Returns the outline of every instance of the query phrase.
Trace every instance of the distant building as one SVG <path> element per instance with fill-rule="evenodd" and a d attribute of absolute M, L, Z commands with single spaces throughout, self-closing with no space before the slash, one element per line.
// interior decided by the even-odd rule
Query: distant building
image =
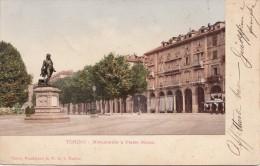
<path fill-rule="evenodd" d="M 68 76 L 72 76 L 74 74 L 73 70 L 66 70 L 68 71 L 63 71 L 59 72 L 56 74 L 52 75 L 51 80 L 50 78 L 50 83 L 54 82 L 59 79 L 64 78 Z"/>
<path fill-rule="evenodd" d="M 193 112 L 202 112 L 203 108 L 203 102 L 209 100 L 220 99 L 225 100 L 225 22 L 217 22 L 213 25 L 203 26 L 197 31 L 193 30 L 184 35 L 180 35 L 176 37 L 172 37 L 168 42 L 162 42 L 160 46 L 145 53 L 144 56 L 144 64 L 149 72 L 148 79 L 147 106 L 147 113 L 154 113 L 166 112 L 170 113 L 175 112 L 179 113 L 184 112 L 190 113 Z"/>
<path fill-rule="evenodd" d="M 126 55 L 125 57 L 131 68 L 135 63 L 143 63 L 143 56 L 138 56 L 135 54 L 131 55 Z"/>

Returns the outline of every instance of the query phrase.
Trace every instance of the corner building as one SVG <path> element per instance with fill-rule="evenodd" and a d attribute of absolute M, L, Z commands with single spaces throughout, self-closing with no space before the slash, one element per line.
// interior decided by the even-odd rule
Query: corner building
<path fill-rule="evenodd" d="M 206 101 L 220 99 L 225 101 L 225 22 L 216 22 L 214 25 L 202 26 L 198 31 L 192 30 L 185 35 L 181 35 L 172 38 L 166 42 L 162 42 L 161 46 L 149 51 L 144 54 L 144 64 L 149 72 L 148 79 L 148 91 L 146 92 L 147 102 L 147 113 L 192 113 L 203 112 L 204 107 L 203 102 Z"/>

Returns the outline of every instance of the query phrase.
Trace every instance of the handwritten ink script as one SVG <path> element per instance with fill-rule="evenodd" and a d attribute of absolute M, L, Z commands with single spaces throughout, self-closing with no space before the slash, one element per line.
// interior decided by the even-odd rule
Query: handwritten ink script
<path fill-rule="evenodd" d="M 259 38 L 255 32 L 260 28 L 259 20 L 257 20 L 255 10 L 260 3 L 259 0 L 254 0 L 256 1 L 251 1 L 251 4 L 247 4 L 245 0 L 240 8 L 240 10 L 242 15 L 239 22 L 236 25 L 236 35 L 237 39 L 233 47 L 230 47 L 231 52 L 237 59 L 237 72 L 238 78 L 235 84 L 235 86 L 229 87 L 229 89 L 236 99 L 238 101 L 232 105 L 234 106 L 233 111 L 233 115 L 231 120 L 232 124 L 228 129 L 227 134 L 231 137 L 227 141 L 227 145 L 230 151 L 235 155 L 240 156 L 242 150 L 247 150 L 245 151 L 252 152 L 253 148 L 243 137 L 244 132 L 243 123 L 243 111 L 242 107 L 243 95 L 241 88 L 241 75 L 240 73 L 242 69 L 247 69 L 249 70 L 253 68 L 253 66 L 249 58 L 256 55 L 250 55 L 250 51 L 253 47 L 253 40 Z"/>

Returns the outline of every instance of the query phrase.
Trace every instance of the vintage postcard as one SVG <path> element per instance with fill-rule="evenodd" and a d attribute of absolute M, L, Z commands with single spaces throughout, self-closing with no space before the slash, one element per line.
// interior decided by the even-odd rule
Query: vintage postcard
<path fill-rule="evenodd" d="M 0 164 L 89 165 L 247 165 L 260 165 L 260 98 L 259 94 L 260 76 L 259 64 L 260 60 L 260 0 L 254 0 L 146 0 L 102 0 L 98 1 L 90 0 L 0 0 Z"/>

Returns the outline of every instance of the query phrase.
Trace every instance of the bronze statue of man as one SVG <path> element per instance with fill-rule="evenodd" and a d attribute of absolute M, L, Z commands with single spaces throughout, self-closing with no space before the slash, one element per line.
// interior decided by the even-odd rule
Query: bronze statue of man
<path fill-rule="evenodd" d="M 47 77 L 45 81 L 45 84 L 49 84 L 49 81 L 54 71 L 55 73 L 56 71 L 53 66 L 53 63 L 51 59 L 51 55 L 49 53 L 48 55 L 47 53 L 46 58 L 43 62 L 43 64 L 41 69 L 41 73 L 40 75 L 45 78 L 46 75 Z"/>

